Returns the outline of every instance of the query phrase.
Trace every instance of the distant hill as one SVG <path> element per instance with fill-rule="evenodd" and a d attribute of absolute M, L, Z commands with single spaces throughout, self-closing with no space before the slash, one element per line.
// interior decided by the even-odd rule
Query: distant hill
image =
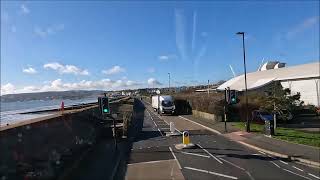
<path fill-rule="evenodd" d="M 87 91 L 83 90 L 73 90 L 71 91 L 56 91 L 44 92 L 30 93 L 12 94 L 2 95 L 1 98 L 1 102 L 9 102 L 22 101 L 39 100 L 43 100 L 62 99 L 70 99 L 72 100 L 85 98 L 92 97 L 96 97 L 103 94 L 106 91 L 96 90 Z"/>

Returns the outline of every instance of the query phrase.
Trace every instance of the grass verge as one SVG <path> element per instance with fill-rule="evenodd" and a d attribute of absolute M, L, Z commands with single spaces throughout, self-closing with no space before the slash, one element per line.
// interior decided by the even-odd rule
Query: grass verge
<path fill-rule="evenodd" d="M 276 139 L 284 140 L 286 141 L 295 143 L 300 144 L 308 145 L 316 147 L 320 147 L 320 133 L 318 132 L 313 132 L 315 133 L 309 132 L 305 132 L 293 129 L 277 127 L 276 131 L 274 136 L 271 136 Z M 250 126 L 251 132 L 259 133 L 263 133 L 263 129 L 264 125 L 251 123 Z M 234 126 L 242 130 L 245 130 L 245 124 L 242 122 L 237 122 Z"/>

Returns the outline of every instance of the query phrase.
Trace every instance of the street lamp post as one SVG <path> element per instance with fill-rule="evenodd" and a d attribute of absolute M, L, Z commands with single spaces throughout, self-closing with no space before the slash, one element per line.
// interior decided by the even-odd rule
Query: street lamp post
<path fill-rule="evenodd" d="M 244 39 L 245 33 L 243 32 L 239 32 L 235 33 L 238 35 L 242 35 L 242 39 L 243 53 L 243 59 L 244 67 L 245 83 L 245 91 L 246 107 L 246 131 L 249 132 L 250 132 L 250 122 L 248 116 L 248 102 L 247 87 L 247 79 L 246 66 L 245 51 L 245 46 Z"/>
<path fill-rule="evenodd" d="M 207 91 L 208 97 L 209 95 L 209 90 L 210 92 L 209 85 L 209 79 L 208 81 L 208 85 L 207 89 L 208 87 Z"/>
<path fill-rule="evenodd" d="M 170 91 L 170 73 L 168 73 L 169 85 L 169 93 Z"/>

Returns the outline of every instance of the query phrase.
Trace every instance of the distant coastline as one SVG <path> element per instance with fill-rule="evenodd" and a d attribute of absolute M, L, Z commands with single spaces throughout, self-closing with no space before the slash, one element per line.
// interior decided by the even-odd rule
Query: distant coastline
<path fill-rule="evenodd" d="M 81 90 L 76 91 L 72 90 L 73 91 L 56 91 L 44 92 L 30 93 L 14 94 L 10 94 L 2 95 L 1 98 L 1 102 L 19 102 L 41 100 L 46 101 L 50 100 L 63 99 L 75 100 L 93 97 L 96 97 L 104 93 L 106 91 L 97 90 L 93 90 L 89 91 Z"/>

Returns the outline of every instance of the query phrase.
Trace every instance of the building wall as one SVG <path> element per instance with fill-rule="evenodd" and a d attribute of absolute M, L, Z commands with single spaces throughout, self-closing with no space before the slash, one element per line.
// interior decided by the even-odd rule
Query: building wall
<path fill-rule="evenodd" d="M 300 92 L 301 96 L 301 98 L 300 99 L 305 102 L 306 105 L 309 104 L 320 106 L 320 79 L 318 78 L 312 78 L 314 79 L 300 80 L 282 81 L 281 84 L 284 88 L 289 88 L 293 94 L 294 93 Z"/>

